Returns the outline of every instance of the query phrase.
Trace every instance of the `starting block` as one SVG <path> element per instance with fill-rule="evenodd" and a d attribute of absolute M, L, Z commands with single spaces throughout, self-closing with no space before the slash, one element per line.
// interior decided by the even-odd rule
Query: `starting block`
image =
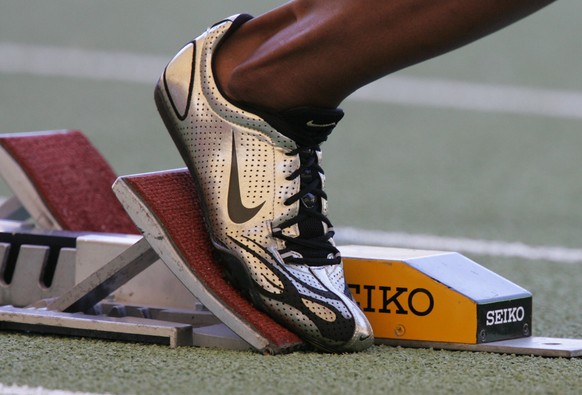
<path fill-rule="evenodd" d="M 7 134 L 0 134 L 0 167 L 1 175 L 36 224 L 43 229 L 60 229 L 74 231 L 139 234 L 138 230 L 128 217 L 110 189 L 116 177 L 110 166 L 90 142 L 80 131 L 68 130 Z"/>
<path fill-rule="evenodd" d="M 143 237 L 130 232 L 106 233 L 102 231 L 41 229 L 26 222 L 0 219 L 0 329 L 162 343 L 177 346 L 197 345 L 243 350 L 252 349 L 265 353 L 281 353 L 304 348 L 305 344 L 296 336 L 256 309 L 223 278 L 221 268 L 214 258 L 211 243 L 207 235 L 192 181 L 186 168 L 117 178 L 113 189 L 130 222 L 142 232 Z M 341 246 L 346 276 L 353 294 L 372 324 L 377 344 L 562 357 L 582 357 L 582 340 L 532 337 L 532 294 L 459 254 L 448 252 L 382 248 L 358 246 Z M 44 192 L 34 191 L 16 188 L 19 202 L 44 200 Z M 166 269 L 145 277 L 146 281 L 127 287 L 131 282 L 151 271 L 157 262 Z M 0 213 L 13 213 L 16 205 L 13 198 L 0 205 Z M 140 292 L 161 303 L 145 303 Z M 18 160 L 11 156 L 11 169 L 19 168 Z M 34 177 L 25 171 L 13 179 Z M 46 205 L 39 212 L 59 210 Z M 155 288 L 160 283 L 167 284 L 163 289 Z M 0 162 L 6 159 L 0 150 Z M 131 292 L 120 292 L 125 287 Z"/>

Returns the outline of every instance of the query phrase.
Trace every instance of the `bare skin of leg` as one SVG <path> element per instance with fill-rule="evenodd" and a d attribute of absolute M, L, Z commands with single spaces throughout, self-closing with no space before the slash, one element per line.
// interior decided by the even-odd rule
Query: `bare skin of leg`
<path fill-rule="evenodd" d="M 500 29 L 542 8 L 555 0 L 384 0 L 380 1 L 362 0 L 294 0 L 246 23 L 227 40 L 216 54 L 216 77 L 223 91 L 232 99 L 275 111 L 304 106 L 335 108 L 355 90 L 385 75 L 455 49 Z"/>

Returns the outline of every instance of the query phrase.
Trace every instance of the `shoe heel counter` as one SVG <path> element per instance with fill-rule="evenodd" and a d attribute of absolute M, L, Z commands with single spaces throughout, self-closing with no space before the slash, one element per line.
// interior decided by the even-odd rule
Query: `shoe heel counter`
<path fill-rule="evenodd" d="M 157 86 L 162 89 L 174 112 L 176 117 L 183 121 L 188 115 L 194 85 L 195 75 L 196 42 L 191 42 L 182 48 L 167 65 Z"/>

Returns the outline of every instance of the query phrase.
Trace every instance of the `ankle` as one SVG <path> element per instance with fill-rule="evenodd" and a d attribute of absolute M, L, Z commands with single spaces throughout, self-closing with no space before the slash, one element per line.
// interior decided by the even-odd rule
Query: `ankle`
<path fill-rule="evenodd" d="M 286 109 L 290 98 L 289 92 L 279 92 L 276 78 L 272 78 L 267 71 L 261 71 L 261 69 L 255 66 L 244 63 L 234 68 L 229 77 L 221 87 L 224 93 L 228 99 L 234 102 L 243 103 L 262 108 L 275 111 Z"/>
<path fill-rule="evenodd" d="M 287 91 L 277 94 L 280 77 L 272 63 L 270 58 L 258 54 L 261 45 L 268 40 L 264 32 L 257 33 L 257 28 L 251 25 L 254 20 L 244 25 L 225 41 L 217 50 L 215 54 L 214 66 L 216 83 L 221 91 L 229 101 L 249 104 L 275 110 L 280 106 L 275 103 L 275 98 L 286 99 Z"/>
<path fill-rule="evenodd" d="M 247 22 L 224 41 L 215 53 L 215 76 L 217 84 L 225 96 L 233 102 L 240 102 L 276 111 L 302 106 L 335 108 L 344 97 L 322 84 L 321 77 L 326 75 L 327 66 L 318 61 L 318 49 L 309 33 L 304 20 L 308 11 L 320 3 L 313 0 L 294 0 L 268 13 Z"/>
<path fill-rule="evenodd" d="M 245 41 L 239 38 L 245 25 L 235 32 L 218 47 L 214 55 L 214 75 L 217 86 L 226 97 L 234 101 L 240 101 L 239 96 L 237 93 L 237 86 L 232 83 L 232 76 L 238 66 L 243 62 L 247 55 L 252 49 L 247 49 L 248 45 L 245 45 Z"/>
<path fill-rule="evenodd" d="M 341 101 L 334 101 L 326 93 L 305 85 L 305 81 L 299 77 L 292 79 L 288 68 L 281 68 L 271 62 L 253 62 L 249 60 L 235 67 L 229 72 L 227 77 L 217 81 L 222 92 L 228 100 L 234 103 L 241 103 L 273 112 L 278 112 L 299 107 L 313 107 L 333 109 L 339 105 Z"/>

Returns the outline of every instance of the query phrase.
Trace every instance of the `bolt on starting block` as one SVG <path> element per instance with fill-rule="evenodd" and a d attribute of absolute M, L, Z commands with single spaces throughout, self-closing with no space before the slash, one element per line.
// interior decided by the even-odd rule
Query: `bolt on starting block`
<path fill-rule="evenodd" d="M 41 229 L 28 221 L 14 220 L 14 213 L 34 212 L 33 217 L 50 219 L 49 224 L 62 222 L 57 202 L 51 202 L 35 184 L 34 171 L 18 172 L 20 158 L 12 143 L 18 139 L 56 138 L 55 155 L 62 156 L 71 140 L 70 132 L 47 132 L 0 137 L 0 169 L 9 162 L 10 176 L 3 173 L 16 197 L 0 203 L 0 329 L 167 344 L 171 346 L 203 346 L 256 351 L 275 354 L 305 348 L 303 341 L 250 304 L 225 280 L 206 231 L 192 180 L 186 169 L 181 169 L 120 177 L 115 181 L 110 198 L 121 203 L 131 224 L 123 219 L 125 229 L 138 228 L 143 235 L 122 232 L 86 230 Z M 353 295 L 372 324 L 377 344 L 399 346 L 564 357 L 582 357 L 582 339 L 532 337 L 532 293 L 457 253 L 362 246 L 340 246 L 347 280 Z M 70 202 L 67 210 L 76 209 Z"/>

